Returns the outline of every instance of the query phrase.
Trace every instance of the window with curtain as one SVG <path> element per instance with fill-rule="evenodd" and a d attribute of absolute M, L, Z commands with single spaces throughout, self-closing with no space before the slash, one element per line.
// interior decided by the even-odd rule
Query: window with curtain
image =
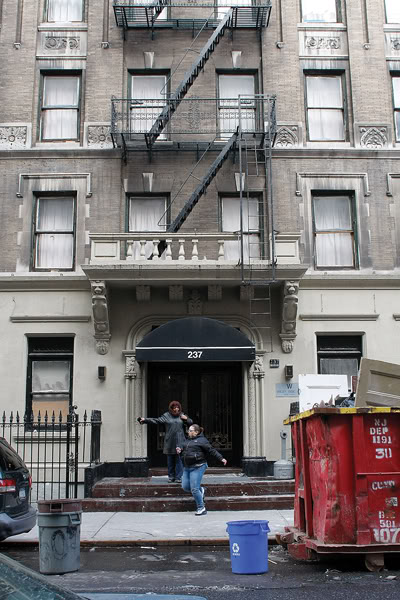
<path fill-rule="evenodd" d="M 47 22 L 78 22 L 83 20 L 83 4 L 84 0 L 47 0 Z"/>
<path fill-rule="evenodd" d="M 147 25 L 148 19 L 152 17 L 153 12 L 150 12 L 147 8 L 147 13 L 143 6 L 144 5 L 149 5 L 153 7 L 157 7 L 157 0 L 134 0 L 132 3 L 133 5 L 136 4 L 141 6 L 141 8 L 134 8 L 135 21 L 141 22 L 145 22 Z M 168 19 L 168 9 L 164 8 L 158 16 L 156 22 Z"/>
<path fill-rule="evenodd" d="M 75 212 L 75 200 L 73 197 L 57 196 L 59 197 L 37 197 L 36 202 L 34 221 L 34 257 L 33 264 L 35 269 L 52 270 L 50 269 L 67 270 L 73 269 L 74 264 L 74 242 L 75 234 L 74 230 Z"/>
<path fill-rule="evenodd" d="M 238 6 L 252 6 L 252 0 L 216 0 L 217 8 L 217 18 L 221 20 L 228 11 L 231 7 Z M 239 17 L 240 20 L 240 14 Z"/>
<path fill-rule="evenodd" d="M 73 349 L 74 341 L 72 337 L 52 338 L 39 337 L 39 338 L 28 338 L 27 398 L 26 405 L 27 413 L 29 417 L 33 414 L 36 421 L 40 410 L 41 419 L 43 420 L 47 411 L 50 424 L 53 410 L 58 424 L 60 412 L 65 423 L 72 402 Z"/>
<path fill-rule="evenodd" d="M 349 195 L 319 195 L 315 194 L 312 199 L 313 205 L 314 239 L 314 246 L 315 266 L 319 268 L 354 268 L 356 263 L 355 258 L 355 253 L 353 203 L 353 198 Z"/>
<path fill-rule="evenodd" d="M 399 0 L 385 0 L 386 23 L 396 23 L 396 24 L 400 23 L 400 5 Z"/>
<path fill-rule="evenodd" d="M 338 22 L 337 0 L 301 0 L 301 13 L 303 22 Z"/>
<path fill-rule="evenodd" d="M 357 376 L 362 355 L 362 335 L 317 335 L 318 374 L 337 375 L 347 375 L 349 388 L 351 390 L 351 376 Z"/>
<path fill-rule="evenodd" d="M 237 260 L 241 259 L 241 249 L 240 236 L 242 230 L 243 232 L 243 260 L 258 259 L 261 257 L 260 241 L 260 231 L 259 198 L 244 198 L 242 204 L 242 211 L 239 197 L 223 197 L 221 200 L 221 219 L 222 231 L 228 233 L 236 233 L 238 236 L 238 241 L 226 241 L 224 245 L 225 251 L 225 259 L 230 260 Z"/>
<path fill-rule="evenodd" d="M 241 121 L 242 131 L 246 131 L 251 132 L 255 130 L 256 120 L 255 87 L 255 79 L 254 75 L 237 74 L 222 74 L 218 76 L 219 92 L 219 130 L 221 138 L 229 138 L 239 125 L 239 116 Z M 239 108 L 239 95 L 240 97 L 240 111 Z"/>
<path fill-rule="evenodd" d="M 306 91 L 307 113 L 308 135 L 310 141 L 344 141 L 345 139 L 343 82 L 342 84 L 342 75 L 306 75 Z"/>
<path fill-rule="evenodd" d="M 131 75 L 131 131 L 135 133 L 144 133 L 149 132 L 152 126 L 162 111 L 164 106 L 167 93 L 166 85 L 167 75 Z M 167 138 L 165 132 L 158 137 L 159 140 Z"/>
<path fill-rule="evenodd" d="M 41 115 L 41 140 L 45 141 L 54 140 L 75 140 L 79 139 L 79 111 L 80 89 L 80 75 L 43 75 L 43 81 Z"/>
<path fill-rule="evenodd" d="M 159 236 L 159 232 L 165 231 L 167 223 L 166 212 L 166 197 L 129 197 L 129 203 L 128 228 L 130 232 L 142 232 L 153 233 Z M 133 259 L 139 259 L 140 255 L 140 242 L 135 242 L 133 246 Z M 145 252 L 146 258 L 151 257 L 153 250 L 153 243 L 149 240 L 145 246 Z"/>
<path fill-rule="evenodd" d="M 400 141 L 400 76 L 392 76 L 393 96 L 394 119 L 395 125 L 396 137 L 396 141 Z"/>

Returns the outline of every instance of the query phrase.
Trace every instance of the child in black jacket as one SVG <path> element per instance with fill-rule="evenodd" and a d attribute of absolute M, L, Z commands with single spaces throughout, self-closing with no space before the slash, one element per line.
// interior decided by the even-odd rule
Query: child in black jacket
<path fill-rule="evenodd" d="M 195 515 L 199 516 L 207 514 L 204 502 L 204 489 L 201 485 L 201 481 L 204 473 L 207 467 L 207 456 L 213 456 L 222 462 L 225 467 L 227 460 L 214 448 L 203 434 L 203 429 L 197 424 L 190 425 L 188 432 L 189 439 L 185 441 L 182 447 L 177 447 L 176 450 L 179 455 L 182 451 L 184 468 L 182 480 L 182 487 L 186 492 L 191 492 L 196 504 L 196 510 Z"/>

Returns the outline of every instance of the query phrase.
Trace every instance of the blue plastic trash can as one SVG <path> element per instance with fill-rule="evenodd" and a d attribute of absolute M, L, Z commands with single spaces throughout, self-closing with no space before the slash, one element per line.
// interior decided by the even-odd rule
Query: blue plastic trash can
<path fill-rule="evenodd" d="M 268 571 L 268 532 L 270 531 L 267 520 L 247 520 L 245 521 L 235 521 L 227 522 L 227 531 L 229 535 L 232 572 L 236 574 L 253 574 L 264 573 Z"/>

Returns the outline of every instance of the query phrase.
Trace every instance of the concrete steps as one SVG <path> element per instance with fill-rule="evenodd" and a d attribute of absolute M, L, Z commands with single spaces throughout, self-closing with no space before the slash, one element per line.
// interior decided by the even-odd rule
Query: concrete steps
<path fill-rule="evenodd" d="M 94 485 L 91 498 L 87 498 L 82 501 L 84 511 L 89 512 L 166 512 L 182 512 L 194 510 L 194 502 L 192 496 L 184 491 L 178 483 L 168 483 L 166 476 L 156 476 L 147 478 L 104 478 Z M 294 480 L 275 480 L 271 478 L 256 479 L 240 476 L 235 473 L 213 476 L 211 468 L 203 479 L 203 485 L 206 490 L 206 503 L 207 509 L 216 511 L 235 510 L 255 510 L 292 509 L 294 504 Z"/>

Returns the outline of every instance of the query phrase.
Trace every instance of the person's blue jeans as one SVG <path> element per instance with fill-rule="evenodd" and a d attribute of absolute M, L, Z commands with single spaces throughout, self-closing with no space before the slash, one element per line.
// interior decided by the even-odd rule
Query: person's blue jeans
<path fill-rule="evenodd" d="M 191 492 L 196 504 L 196 508 L 199 509 L 203 508 L 204 506 L 203 496 L 201 492 L 201 483 L 204 473 L 207 468 L 208 464 L 204 464 L 200 466 L 190 467 L 185 467 L 183 471 L 182 484 L 182 488 L 187 492 Z"/>
<path fill-rule="evenodd" d="M 168 479 L 181 479 L 183 471 L 183 464 L 180 455 L 176 454 L 167 454 Z"/>

